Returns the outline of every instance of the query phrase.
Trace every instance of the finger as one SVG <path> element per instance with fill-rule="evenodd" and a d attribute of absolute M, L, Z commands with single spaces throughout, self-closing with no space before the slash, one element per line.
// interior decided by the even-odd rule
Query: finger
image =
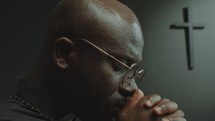
<path fill-rule="evenodd" d="M 186 119 L 181 117 L 176 117 L 178 118 L 165 118 L 160 121 L 188 121 Z"/>
<path fill-rule="evenodd" d="M 167 102 L 171 101 L 170 100 L 166 98 L 164 98 L 158 103 L 161 104 Z"/>
<path fill-rule="evenodd" d="M 154 106 L 160 102 L 161 100 L 161 99 L 160 95 L 154 94 L 153 94 L 149 96 L 145 99 L 144 104 L 145 109 L 146 108 L 150 108 Z"/>
<path fill-rule="evenodd" d="M 174 113 L 169 115 L 165 115 L 159 118 L 163 120 L 160 121 L 185 121 L 187 120 L 183 117 L 185 116 L 183 111 L 179 110 L 178 110 Z"/>
<path fill-rule="evenodd" d="M 161 117 L 164 118 L 170 119 L 173 118 L 171 119 L 180 118 L 184 118 L 185 115 L 183 111 L 182 110 L 178 110 L 174 113 L 169 115 L 165 115 Z"/>
<path fill-rule="evenodd" d="M 143 92 L 139 89 L 135 90 L 134 94 L 130 97 L 123 108 L 122 107 L 121 113 L 127 113 L 130 109 L 135 107 L 138 101 L 144 96 Z"/>
<path fill-rule="evenodd" d="M 165 101 L 165 102 L 160 104 L 155 107 L 153 108 L 155 109 L 153 109 L 156 114 L 159 115 L 170 114 L 176 112 L 178 108 L 178 106 L 175 102 L 169 101 Z"/>

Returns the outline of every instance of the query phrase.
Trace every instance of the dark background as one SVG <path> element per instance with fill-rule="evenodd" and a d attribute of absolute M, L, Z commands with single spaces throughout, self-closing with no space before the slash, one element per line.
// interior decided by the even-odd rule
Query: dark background
<path fill-rule="evenodd" d="M 145 80 L 141 83 L 141 87 L 146 94 L 156 93 L 173 100 L 177 102 L 179 106 L 185 113 L 188 121 L 214 121 L 215 117 L 213 113 L 215 109 L 215 62 L 215 39 L 215 34 L 214 30 L 215 26 L 215 13 L 215 0 L 120 0 L 132 8 L 138 17 L 142 26 L 145 39 L 145 48 L 143 54 L 144 59 L 142 65 L 147 72 Z M 17 1 L 5 1 L 0 4 L 0 54 L 0 74 L 0 100 L 4 100 L 11 93 L 15 86 L 17 78 L 26 74 L 32 67 L 36 59 L 43 39 L 45 38 L 48 19 L 52 11 L 58 0 L 23 0 Z M 183 30 L 174 30 L 170 29 L 170 25 L 176 22 L 183 22 L 182 9 L 189 6 L 192 10 L 192 14 L 193 22 L 206 24 L 206 28 L 202 30 L 193 30 L 194 43 L 194 52 L 195 68 L 192 70 L 188 70 L 187 65 L 187 61 L 185 35 Z"/>
<path fill-rule="evenodd" d="M 39 52 L 39 50 L 43 40 L 45 37 L 47 30 L 46 30 L 49 18 L 51 13 L 58 1 L 59 0 L 17 0 L 19 1 L 13 0 L 14 1 L 8 0 L 10 1 L 5 1 L 0 3 L 0 17 L 1 15 L 0 24 L 0 57 L 1 55 L 0 64 L 0 77 L 1 81 L 0 86 L 0 100 L 2 100 L 9 95 L 7 94 L 12 91 L 15 86 L 17 78 L 26 74 L 30 70 L 31 70 Z"/>

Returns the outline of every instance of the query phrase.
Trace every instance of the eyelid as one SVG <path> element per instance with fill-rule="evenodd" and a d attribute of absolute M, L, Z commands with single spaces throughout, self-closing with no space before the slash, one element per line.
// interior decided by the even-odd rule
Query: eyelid
<path fill-rule="evenodd" d="M 117 62 L 112 62 L 115 70 L 118 71 L 123 71 L 123 72 L 127 70 L 127 68 L 123 65 Z"/>
<path fill-rule="evenodd" d="M 124 71 L 126 69 L 122 66 L 124 65 L 120 65 L 122 64 L 116 62 L 112 62 L 113 69 L 116 71 Z"/>
<path fill-rule="evenodd" d="M 127 62 L 124 58 L 123 60 L 120 60 L 120 61 L 129 66 L 128 64 L 128 60 Z"/>

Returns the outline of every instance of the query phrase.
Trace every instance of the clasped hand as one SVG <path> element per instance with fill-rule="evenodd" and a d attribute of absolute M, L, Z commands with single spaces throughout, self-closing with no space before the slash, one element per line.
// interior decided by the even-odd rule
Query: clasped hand
<path fill-rule="evenodd" d="M 169 99 L 163 98 L 163 99 L 158 95 L 154 94 L 149 96 L 144 96 L 143 92 L 141 90 L 137 89 L 119 113 L 118 117 L 118 121 L 187 121 L 185 120 L 183 111 L 182 111 L 178 109 L 178 105 L 174 102 L 170 101 Z"/>

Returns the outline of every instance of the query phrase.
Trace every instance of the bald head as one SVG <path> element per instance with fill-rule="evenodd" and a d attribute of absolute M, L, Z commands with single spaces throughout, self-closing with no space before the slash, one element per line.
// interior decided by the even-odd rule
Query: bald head
<path fill-rule="evenodd" d="M 50 90 L 58 93 L 62 93 L 71 104 L 74 113 L 76 113 L 84 119 L 90 117 L 94 119 L 95 114 L 101 118 L 108 117 L 111 119 L 113 115 L 115 115 L 120 107 L 118 107 L 122 102 L 136 87 L 127 90 L 123 88 L 118 88 L 123 84 L 119 84 L 124 76 L 119 71 L 124 73 L 124 69 L 117 65 L 124 63 L 124 65 L 130 66 L 135 63 L 139 63 L 142 59 L 143 39 L 140 25 L 134 13 L 126 6 L 116 0 L 61 0 L 54 11 L 50 22 L 49 31 L 51 36 L 50 41 L 46 43 L 42 52 L 43 53 L 36 66 L 35 73 L 39 75 L 39 79 L 37 75 L 36 80 L 46 80 L 45 83 L 41 82 L 46 88 L 51 86 Z M 76 42 L 84 39 L 91 42 L 97 46 L 86 45 L 87 43 Z M 105 56 L 105 55 L 111 54 L 112 60 Z M 123 63 L 119 63 L 120 60 Z"/>
<path fill-rule="evenodd" d="M 102 36 L 106 33 L 112 31 L 111 33 L 119 33 L 122 28 L 119 28 L 124 25 L 122 24 L 127 24 L 138 23 L 138 21 L 135 15 L 129 8 L 118 1 L 116 0 L 61 0 L 59 4 L 57 6 L 53 14 L 53 16 L 50 23 L 50 27 L 49 29 L 51 36 L 55 39 L 59 37 L 64 36 L 71 38 L 83 38 L 88 39 L 97 37 Z M 125 28 L 123 29 L 127 29 L 129 28 Z"/>

